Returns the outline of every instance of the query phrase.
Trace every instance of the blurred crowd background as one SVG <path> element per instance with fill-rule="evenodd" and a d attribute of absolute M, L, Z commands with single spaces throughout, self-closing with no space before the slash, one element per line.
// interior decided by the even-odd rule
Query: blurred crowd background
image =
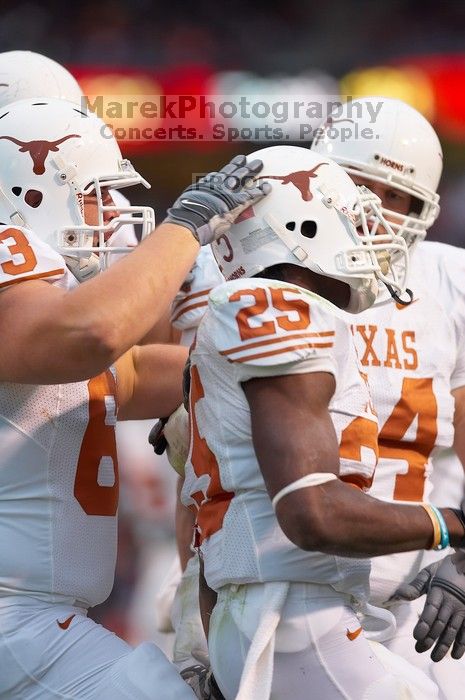
<path fill-rule="evenodd" d="M 393 60 L 401 56 L 463 51 L 465 8 L 461 0 L 392 0 L 381 2 L 370 0 L 327 0 L 323 3 L 304 0 L 254 0 L 236 0 L 232 3 L 209 0 L 159 0 L 155 2 L 148 0 L 90 0 L 69 4 L 56 0 L 4 0 L 0 37 L 3 50 L 25 48 L 47 53 L 60 62 L 89 64 L 105 62 L 109 65 L 161 68 L 184 63 L 205 63 L 221 70 L 246 69 L 265 74 L 276 72 L 293 75 L 307 68 L 320 68 L 337 77 L 352 67 Z"/>
<path fill-rule="evenodd" d="M 0 50 L 27 49 L 41 52 L 71 67 L 88 92 L 124 94 L 259 94 L 356 95 L 373 93 L 401 97 L 422 111 L 437 127 L 445 152 L 445 171 L 441 192 L 445 207 L 430 237 L 465 246 L 465 228 L 463 224 L 465 144 L 465 4 L 460 0 L 380 0 L 328 0 L 324 2 L 260 0 L 229 3 L 200 0 L 189 2 L 178 0 L 91 0 L 66 4 L 59 0 L 5 0 L 1 1 Z M 217 165 L 231 152 L 255 150 L 260 143 L 168 143 L 122 144 L 123 148 L 154 186 L 149 197 L 159 215 L 192 173 L 205 172 Z"/>
<path fill-rule="evenodd" d="M 249 94 L 275 96 L 298 95 L 349 95 L 375 94 L 402 98 L 424 113 L 437 128 L 444 148 L 445 170 L 441 186 L 442 212 L 429 237 L 465 247 L 465 3 L 461 0 L 331 0 L 316 2 L 305 0 L 235 0 L 234 4 L 208 0 L 129 0 L 87 0 L 77 3 L 65 3 L 61 0 L 3 0 L 0 4 L 0 50 L 34 50 L 65 64 L 79 79 L 86 94 L 119 95 L 212 95 Z M 117 580 L 111 600 L 95 612 L 96 617 L 133 643 L 155 635 L 154 593 L 167 569 L 174 550 L 174 477 L 162 458 L 155 458 L 146 444 L 149 425 L 134 424 L 120 430 L 122 485 L 120 553 Z M 213 169 L 232 153 L 251 152 L 265 143 L 121 141 L 122 150 L 152 184 L 151 192 L 134 194 L 134 201 L 149 200 L 160 219 L 166 206 L 193 175 Z"/>

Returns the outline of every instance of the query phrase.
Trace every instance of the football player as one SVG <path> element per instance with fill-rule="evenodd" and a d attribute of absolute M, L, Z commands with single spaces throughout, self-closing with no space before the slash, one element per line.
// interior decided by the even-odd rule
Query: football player
<path fill-rule="evenodd" d="M 10 51 L 0 53 L 0 108 L 19 100 L 29 98 L 54 98 L 63 99 L 76 103 L 80 108 L 85 104 L 86 99 L 79 85 L 71 73 L 63 66 L 44 55 L 29 51 Z M 208 294 L 215 285 L 224 281 L 211 252 L 210 246 L 205 246 L 201 251 L 191 271 L 178 292 L 171 308 L 155 325 L 142 340 L 142 344 L 176 342 L 180 341 L 182 345 L 189 346 L 207 303 Z M 107 243 L 113 248 L 125 247 L 129 249 L 137 245 L 137 239 L 133 225 L 127 223 L 120 226 Z M 181 534 L 179 538 L 180 546 L 187 556 L 191 556 L 189 527 L 180 525 L 187 519 L 191 524 L 192 517 L 189 511 L 177 503 L 176 513 L 177 529 Z M 118 423 L 116 427 L 117 446 L 124 451 L 131 449 L 131 442 L 128 437 L 128 432 Z M 118 210 L 126 209 L 131 205 L 120 189 L 112 189 L 110 195 Z M 172 595 L 166 602 L 163 593 L 157 603 L 157 614 L 159 618 L 163 617 L 163 610 L 167 609 L 166 618 L 171 607 Z M 108 265 L 117 260 L 121 255 L 116 254 L 107 256 Z M 177 564 L 173 563 L 176 573 L 176 582 L 180 579 L 179 559 Z M 167 620 L 160 625 L 162 629 L 171 628 L 171 623 Z M 168 589 L 174 588 L 172 582 Z"/>
<path fill-rule="evenodd" d="M 182 500 L 196 510 L 196 523 L 206 582 L 218 595 L 208 627 L 208 642 L 212 670 L 225 698 L 341 698 L 437 697 L 435 685 L 420 671 L 364 636 L 356 611 L 386 620 L 390 614 L 368 607 L 370 556 L 446 545 L 448 535 L 455 546 L 464 541 L 464 529 L 458 514 L 411 505 L 384 503 L 365 494 L 372 482 L 377 456 L 377 425 L 363 369 L 358 362 L 351 333 L 337 307 L 357 312 L 368 308 L 375 300 L 378 283 L 385 285 L 398 300 L 406 300 L 403 280 L 407 261 L 405 241 L 394 232 L 378 208 L 379 199 L 364 189 L 360 194 L 340 166 L 306 149 L 284 146 L 256 152 L 265 165 L 256 181 L 272 181 L 271 195 L 245 211 L 230 231 L 211 246 L 227 282 L 213 289 L 191 353 L 190 423 L 191 441 Z M 372 235 L 381 225 L 385 232 L 379 237 Z"/>
<path fill-rule="evenodd" d="M 159 346 L 134 347 L 167 309 L 198 255 L 199 245 L 226 231 L 236 216 L 266 192 L 266 186 L 241 187 L 262 167 L 259 161 L 248 165 L 239 156 L 223 169 L 187 189 L 170 210 L 165 221 L 152 235 L 153 211 L 146 207 L 118 211 L 108 191 L 145 182 L 122 155 L 99 118 L 64 100 L 42 98 L 10 103 L 0 113 L 0 438 L 0 697 L 10 700 L 50 697 L 117 698 L 193 697 L 191 692 L 155 645 L 147 643 L 134 649 L 86 617 L 87 608 L 104 600 L 111 589 L 115 565 L 118 476 L 114 434 L 116 416 L 122 419 L 168 415 L 182 399 L 178 387 L 187 351 L 183 347 Z M 124 225 L 141 225 L 144 240 L 136 249 L 106 270 L 112 236 Z"/>
<path fill-rule="evenodd" d="M 59 63 L 42 54 L 30 51 L 19 50 L 0 53 L 0 108 L 19 100 L 33 98 L 54 98 L 67 100 L 74 103 L 82 109 L 86 104 L 86 99 L 79 84 L 71 73 Z M 138 243 L 133 227 L 128 224 L 120 227 L 112 242 L 113 246 L 134 246 Z M 120 208 L 129 206 L 129 202 L 120 190 L 113 190 L 111 194 L 114 202 Z"/>
<path fill-rule="evenodd" d="M 343 167 L 357 184 L 365 185 L 381 198 L 384 214 L 398 234 L 404 237 L 410 249 L 410 264 L 407 283 L 415 292 L 411 305 L 391 304 L 387 293 L 381 293 L 375 305 L 351 321 L 354 337 L 363 369 L 368 376 L 374 404 L 379 420 L 379 462 L 370 494 L 394 502 L 429 502 L 459 506 L 463 498 L 463 476 L 458 469 L 452 446 L 465 465 L 465 444 L 462 426 L 465 416 L 465 297 L 463 291 L 465 252 L 452 246 L 422 240 L 440 212 L 437 190 L 442 170 L 441 145 L 432 127 L 422 115 L 402 101 L 385 98 L 367 97 L 345 105 L 342 113 L 330 119 L 314 140 L 312 150 L 322 158 L 330 156 Z M 397 602 L 387 604 L 398 620 L 396 634 L 385 642 L 388 647 L 431 673 L 449 700 L 458 696 L 465 681 L 465 665 L 448 662 L 447 669 L 435 667 L 428 655 L 416 654 L 412 632 L 422 608 L 419 600 L 415 605 Z M 378 604 L 385 603 L 401 584 L 407 582 L 418 573 L 423 561 L 422 553 L 411 552 L 376 558 L 372 563 L 371 600 Z M 373 124 L 367 107 L 375 103 L 382 105 Z M 436 489 L 432 492 L 431 476 L 436 476 Z M 366 138 L 355 137 L 359 133 L 372 134 Z M 461 673 L 461 682 L 457 682 L 456 673 Z"/>

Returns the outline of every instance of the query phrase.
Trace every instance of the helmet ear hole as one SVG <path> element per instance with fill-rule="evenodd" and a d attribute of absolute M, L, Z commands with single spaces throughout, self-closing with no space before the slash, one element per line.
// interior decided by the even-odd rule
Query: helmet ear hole
<path fill-rule="evenodd" d="M 294 231 L 296 225 L 294 221 L 289 221 L 291 222 L 287 222 L 285 226 L 287 227 L 285 228 L 291 231 Z"/>
<path fill-rule="evenodd" d="M 37 190 L 31 189 L 26 192 L 24 199 L 29 206 L 33 208 L 37 208 L 41 203 L 43 198 L 43 194 Z"/>
<path fill-rule="evenodd" d="M 315 238 L 317 231 L 317 223 L 313 220 L 307 220 L 302 222 L 300 229 L 300 234 L 308 238 Z"/>

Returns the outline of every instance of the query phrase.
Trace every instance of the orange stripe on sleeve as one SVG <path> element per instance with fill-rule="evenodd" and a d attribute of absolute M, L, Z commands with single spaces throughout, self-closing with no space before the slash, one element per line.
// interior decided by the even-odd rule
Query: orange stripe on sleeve
<path fill-rule="evenodd" d="M 327 343 L 306 343 L 280 348 L 265 352 L 251 355 L 244 357 L 233 359 L 227 358 L 232 362 L 247 362 L 254 359 L 259 359 L 261 358 L 293 351 L 305 348 L 329 348 L 334 346 L 332 342 Z"/>
<path fill-rule="evenodd" d="M 201 307 L 207 307 L 208 305 L 208 301 L 202 301 L 204 302 L 199 302 L 186 307 L 181 309 L 171 320 L 171 323 L 173 323 L 179 319 L 180 317 L 188 312 Z"/>
<path fill-rule="evenodd" d="M 50 277 L 55 275 L 64 274 L 65 270 L 63 269 L 58 269 L 54 270 L 48 271 L 42 273 L 38 273 L 33 275 L 28 275 L 17 278 L 0 283 L 0 288 L 8 286 L 25 281 Z"/>
<path fill-rule="evenodd" d="M 174 310 L 176 311 L 180 309 L 184 305 L 189 302 L 202 296 L 208 296 L 212 288 L 209 288 L 192 294 L 188 294 L 178 301 L 174 303 Z"/>
<path fill-rule="evenodd" d="M 328 331 L 324 332 L 316 332 L 308 333 L 310 332 L 288 334 L 285 336 L 277 336 L 273 338 L 254 342 L 246 345 L 238 346 L 219 352 L 223 355 L 227 355 L 266 345 L 285 342 L 289 340 L 308 338 L 330 337 L 334 337 L 335 333 L 334 331 Z"/>

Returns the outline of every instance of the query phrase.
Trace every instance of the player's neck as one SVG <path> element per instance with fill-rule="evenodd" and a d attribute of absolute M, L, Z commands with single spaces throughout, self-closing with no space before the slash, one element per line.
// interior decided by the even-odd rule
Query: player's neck
<path fill-rule="evenodd" d="M 350 289 L 348 285 L 341 281 L 321 275 L 306 268 L 294 265 L 281 265 L 276 278 L 282 281 L 300 286 L 322 297 L 341 309 L 345 309 L 348 306 L 350 298 Z"/>

